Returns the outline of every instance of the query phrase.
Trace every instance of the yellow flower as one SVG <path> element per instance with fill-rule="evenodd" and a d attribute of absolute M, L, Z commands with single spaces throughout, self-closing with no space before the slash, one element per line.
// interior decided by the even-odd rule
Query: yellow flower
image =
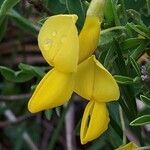
<path fill-rule="evenodd" d="M 51 65 L 55 67 L 46 74 L 37 87 L 32 96 L 28 104 L 28 109 L 34 113 L 43 110 L 48 109 L 59 106 L 63 104 L 69 100 L 73 92 L 74 83 L 75 79 L 75 73 L 77 70 L 78 58 L 80 58 L 80 61 L 85 59 L 89 57 L 97 46 L 99 37 L 100 25 L 98 18 L 87 17 L 83 28 L 80 35 L 77 34 L 77 29 L 75 25 L 75 21 L 77 17 L 76 15 L 58 15 L 49 17 L 43 25 L 39 33 L 38 39 L 38 43 L 41 51 L 45 60 Z M 79 43 L 81 45 L 86 44 L 84 50 L 82 45 L 79 55 L 79 52 Z M 88 43 L 84 42 L 88 39 Z M 65 37 L 64 39 L 64 35 L 66 35 Z"/>
<path fill-rule="evenodd" d="M 135 143 L 131 142 L 118 148 L 115 150 L 137 150 L 138 147 Z"/>
<path fill-rule="evenodd" d="M 77 15 L 58 15 L 49 17 L 43 25 L 39 33 L 38 39 L 38 43 L 43 56 L 48 63 L 55 68 L 48 72 L 40 82 L 37 87 L 32 96 L 28 104 L 28 109 L 33 113 L 47 109 L 53 108 L 61 105 L 68 101 L 74 91 L 81 96 L 90 101 L 89 102 L 86 107 L 83 117 L 81 125 L 81 143 L 84 144 L 98 137 L 107 129 L 109 121 L 109 116 L 108 111 L 106 107 L 106 103 L 113 100 L 117 100 L 119 97 L 119 88 L 111 74 L 106 70 L 100 62 L 96 60 L 95 56 L 92 54 L 96 48 L 98 43 L 100 31 L 100 22 L 98 17 L 91 15 L 87 16 L 82 30 L 79 36 L 75 24 L 77 19 Z"/>

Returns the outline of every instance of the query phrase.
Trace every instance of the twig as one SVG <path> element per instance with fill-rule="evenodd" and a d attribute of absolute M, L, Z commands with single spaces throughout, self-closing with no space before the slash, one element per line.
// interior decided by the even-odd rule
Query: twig
<path fill-rule="evenodd" d="M 32 95 L 29 93 L 25 94 L 15 95 L 0 95 L 0 101 L 15 101 L 20 100 L 27 99 Z"/>
<path fill-rule="evenodd" d="M 29 113 L 27 114 L 26 114 L 22 116 L 20 116 L 12 120 L 11 120 L 0 122 L 0 127 L 6 127 L 10 125 L 16 124 L 25 120 L 29 118 L 34 116 L 34 115 Z M 4 113 L 9 113 L 7 111 Z M 12 114 L 8 114 L 6 115 L 10 115 Z M 11 118 L 12 118 L 12 117 L 11 116 Z"/>
<path fill-rule="evenodd" d="M 74 107 L 73 102 L 72 105 L 71 103 L 65 118 L 66 130 L 66 140 L 67 150 L 75 150 L 76 149 L 75 147 L 76 143 L 75 145 L 75 139 L 73 135 L 74 127 L 74 119 L 75 121 L 74 116 Z"/>
<path fill-rule="evenodd" d="M 48 141 L 51 135 L 50 133 L 52 132 L 53 128 L 50 124 L 51 123 L 49 123 L 44 120 L 43 119 L 43 124 L 46 129 L 44 131 L 42 139 L 40 146 L 40 149 L 42 150 L 46 149 L 46 147 L 48 143 Z"/>

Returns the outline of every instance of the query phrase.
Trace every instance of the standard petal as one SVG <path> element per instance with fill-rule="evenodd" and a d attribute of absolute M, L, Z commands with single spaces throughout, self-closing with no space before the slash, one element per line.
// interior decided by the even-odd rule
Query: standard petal
<path fill-rule="evenodd" d="M 99 102 L 108 102 L 110 101 L 119 99 L 120 94 L 118 85 L 113 77 L 103 66 L 100 62 L 96 60 L 95 56 L 93 55 L 83 62 L 78 66 L 78 70 L 75 77 L 76 80 L 75 85 L 74 91 L 81 96 L 88 100 L 93 99 Z"/>
<path fill-rule="evenodd" d="M 81 128 L 80 133 L 81 142 L 82 144 L 86 144 L 86 143 L 95 139 L 100 136 L 103 132 L 107 130 L 109 121 L 109 114 L 105 103 L 99 103 L 92 100 L 87 104 L 87 105 L 85 109 L 81 124 Z"/>
<path fill-rule="evenodd" d="M 77 16 L 75 15 L 57 15 L 55 16 L 49 17 L 44 23 L 40 30 L 38 37 L 38 43 L 43 56 L 46 60 L 51 66 L 55 66 L 59 71 L 66 72 L 75 72 L 77 68 L 78 59 L 79 51 L 79 42 L 78 33 L 77 29 L 75 25 L 77 18 Z"/>
<path fill-rule="evenodd" d="M 82 30 L 81 31 L 79 37 L 79 44 L 80 48 L 79 53 L 79 62 L 81 62 L 87 58 L 92 55 L 92 54 L 95 50 L 98 44 L 100 32 L 100 25 L 99 18 L 95 16 L 87 16 Z"/>
<path fill-rule="evenodd" d="M 48 109 L 59 106 L 63 104 L 69 100 L 73 91 L 74 81 L 73 74 L 71 73 L 67 74 L 63 73 L 60 72 L 55 69 L 53 69 L 47 73 L 38 85 L 31 98 L 28 104 L 28 108 L 30 112 L 34 113 L 43 110 Z"/>

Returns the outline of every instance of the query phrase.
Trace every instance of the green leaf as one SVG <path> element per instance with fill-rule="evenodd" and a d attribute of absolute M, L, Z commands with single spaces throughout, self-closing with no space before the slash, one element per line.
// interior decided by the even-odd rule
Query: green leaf
<path fill-rule="evenodd" d="M 103 34 L 101 34 L 101 35 L 99 43 L 100 46 L 105 46 L 111 43 L 112 41 L 113 43 L 113 39 L 119 37 L 119 36 L 116 32 L 110 31 L 112 32 L 107 32 Z"/>
<path fill-rule="evenodd" d="M 46 17 L 42 18 L 37 22 L 38 24 L 43 25 L 43 24 L 48 18 L 49 17 Z"/>
<path fill-rule="evenodd" d="M 150 108 L 150 98 L 147 97 L 143 95 L 140 95 L 140 99 L 147 105 L 145 106 L 149 106 Z"/>
<path fill-rule="evenodd" d="M 148 15 L 150 15 L 150 0 L 146 0 L 147 5 Z"/>
<path fill-rule="evenodd" d="M 25 72 L 23 70 L 15 72 L 15 76 L 16 76 L 14 80 L 16 82 L 25 82 L 31 80 L 34 76 L 34 75 L 28 72 Z"/>
<path fill-rule="evenodd" d="M 134 23 L 127 23 L 126 27 L 133 30 L 142 36 L 149 39 L 150 38 L 148 34 L 140 29 L 139 30 L 139 26 L 138 28 Z"/>
<path fill-rule="evenodd" d="M 52 120 L 51 119 L 53 113 L 53 109 L 49 109 L 44 111 L 45 115 L 48 120 Z"/>
<path fill-rule="evenodd" d="M 134 83 L 133 80 L 134 82 L 133 78 L 132 78 L 126 76 L 118 75 L 114 75 L 114 77 L 119 84 L 133 84 Z"/>
<path fill-rule="evenodd" d="M 0 16 L 7 15 L 5 14 L 21 0 L 5 0 L 1 6 L 0 9 Z"/>
<path fill-rule="evenodd" d="M 2 66 L 0 66 L 0 71 L 2 75 L 5 79 L 10 81 L 19 83 L 28 81 L 29 80 L 33 78 L 34 76 L 39 77 L 43 77 L 44 73 L 44 70 L 38 67 L 35 67 L 23 64 L 20 64 L 19 67 L 22 70 L 16 71 L 15 71 L 6 67 Z"/>
<path fill-rule="evenodd" d="M 114 19 L 113 11 L 112 6 L 112 4 L 110 0 L 106 0 L 105 7 L 104 17 L 105 16 L 107 22 L 111 23 Z"/>
<path fill-rule="evenodd" d="M 44 73 L 45 69 L 40 67 L 37 67 L 25 64 L 21 63 L 20 62 L 19 67 L 20 69 L 25 71 L 26 72 L 31 72 L 31 74 L 33 74 L 38 77 L 43 77 L 45 73 L 45 71 Z"/>
<path fill-rule="evenodd" d="M 138 12 L 132 9 L 130 9 L 127 11 L 129 16 L 138 24 L 142 24 L 143 26 L 143 21 L 141 19 L 141 14 Z"/>
<path fill-rule="evenodd" d="M 145 41 L 146 42 L 142 42 L 136 49 L 134 49 L 130 56 L 134 59 L 137 60 L 145 51 L 145 49 L 149 43 Z"/>
<path fill-rule="evenodd" d="M 83 4 L 81 0 L 66 0 L 66 5 L 67 9 L 70 14 L 77 14 L 79 18 L 78 19 L 77 23 L 79 26 L 81 28 L 84 22 L 85 16 L 85 9 Z"/>
<path fill-rule="evenodd" d="M 61 1 L 57 0 L 48 0 L 47 2 L 47 6 L 50 11 L 55 14 L 61 14 L 66 12 L 66 8 L 65 4 Z"/>
<path fill-rule="evenodd" d="M 107 69 L 111 63 L 112 65 L 112 62 L 114 59 L 113 60 L 114 55 L 115 47 L 112 45 L 108 51 L 104 60 L 104 65 Z M 112 61 L 111 61 L 111 60 L 112 60 Z"/>
<path fill-rule="evenodd" d="M 14 80 L 15 76 L 15 72 L 13 70 L 3 66 L 0 66 L 0 71 L 2 75 L 5 79 L 10 81 L 13 80 Z"/>
<path fill-rule="evenodd" d="M 5 17 L 7 12 L 17 4 L 20 0 L 5 0 L 2 4 L 0 8 L 0 26 L 2 22 Z"/>
<path fill-rule="evenodd" d="M 141 43 L 146 39 L 140 38 L 129 38 L 125 40 L 126 41 L 123 41 L 122 45 L 124 50 L 125 49 L 129 49 L 137 47 L 139 44 L 140 43 Z"/>
<path fill-rule="evenodd" d="M 11 15 L 11 18 L 15 21 L 18 26 L 19 27 L 23 30 L 33 34 L 36 35 L 38 34 L 39 30 L 39 26 L 35 25 L 30 21 L 27 19 L 23 17 L 17 12 L 15 10 L 11 10 L 11 11 L 7 13 L 10 17 Z"/>
<path fill-rule="evenodd" d="M 0 42 L 2 40 L 6 32 L 8 22 L 8 18 L 6 17 L 3 21 L 1 25 L 0 26 Z"/>
<path fill-rule="evenodd" d="M 131 126 L 138 126 L 145 125 L 150 123 L 150 114 L 146 115 L 144 115 L 137 118 L 130 123 Z"/>
<path fill-rule="evenodd" d="M 136 59 L 134 59 L 131 57 L 130 56 L 130 61 L 138 76 L 141 76 L 141 72 L 138 64 L 135 60 Z"/>
<path fill-rule="evenodd" d="M 120 21 L 117 13 L 117 5 L 115 1 L 114 0 L 110 0 L 112 7 L 112 9 L 114 17 L 115 25 L 118 26 L 120 25 Z"/>

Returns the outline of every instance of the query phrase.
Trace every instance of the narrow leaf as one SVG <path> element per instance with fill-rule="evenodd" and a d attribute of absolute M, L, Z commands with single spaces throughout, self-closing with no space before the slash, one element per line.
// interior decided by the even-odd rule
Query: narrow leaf
<path fill-rule="evenodd" d="M 2 22 L 5 17 L 7 12 L 19 2 L 21 0 L 5 0 L 2 4 L 0 10 L 0 26 Z"/>
<path fill-rule="evenodd" d="M 136 60 L 144 53 L 146 46 L 147 48 L 148 43 L 147 42 L 143 42 L 131 53 L 131 57 Z"/>
<path fill-rule="evenodd" d="M 14 10 L 12 10 L 8 13 L 7 13 L 10 17 L 11 15 L 11 18 L 15 21 L 18 26 L 19 27 L 23 30 L 24 30 L 35 35 L 37 35 L 37 34 L 39 30 L 39 26 L 35 25 L 30 21 L 27 19 L 23 17 L 17 12 Z"/>
<path fill-rule="evenodd" d="M 134 83 L 132 78 L 125 76 L 118 75 L 114 75 L 114 77 L 118 83 L 123 84 L 133 84 Z"/>
<path fill-rule="evenodd" d="M 143 95 L 140 95 L 140 99 L 148 106 L 150 107 L 150 98 L 147 97 Z"/>
<path fill-rule="evenodd" d="M 144 37 L 149 39 L 150 37 L 147 35 L 148 34 L 142 31 L 138 28 L 136 26 L 134 23 L 127 23 L 126 27 L 133 29 L 134 31 L 143 36 L 144 36 Z"/>
<path fill-rule="evenodd" d="M 10 81 L 14 80 L 15 76 L 15 72 L 13 70 L 3 66 L 0 66 L 0 71 L 2 75 L 5 79 Z"/>
<path fill-rule="evenodd" d="M 113 55 L 115 50 L 114 46 L 112 45 L 108 51 L 105 58 L 104 63 L 104 65 L 107 69 L 111 63 L 111 60 L 114 60 L 112 58 L 115 56 Z"/>
<path fill-rule="evenodd" d="M 6 32 L 8 22 L 8 18 L 6 17 L 3 21 L 0 28 L 0 42 L 2 40 Z"/>
<path fill-rule="evenodd" d="M 22 70 L 20 71 L 15 72 L 16 77 L 14 79 L 15 82 L 25 82 L 30 80 L 35 76 L 29 72 L 25 72 Z"/>
<path fill-rule="evenodd" d="M 39 77 L 43 77 L 45 73 L 44 72 L 45 69 L 41 68 L 42 67 L 37 67 L 25 64 L 21 63 L 20 62 L 19 67 L 20 69 L 26 71 L 27 72 L 31 72 L 33 74 L 38 77 L 41 76 Z"/>
<path fill-rule="evenodd" d="M 85 8 L 84 8 L 81 0 L 66 0 L 66 5 L 67 9 L 70 14 L 77 14 L 79 18 L 77 24 L 78 22 L 79 27 L 81 28 L 84 22 L 85 16 Z"/>
<path fill-rule="evenodd" d="M 131 56 L 130 59 L 132 65 L 136 72 L 138 76 L 141 76 L 141 72 L 139 66 L 135 60 L 135 58 L 134 60 Z"/>
<path fill-rule="evenodd" d="M 150 123 L 150 114 L 148 115 L 144 115 L 137 118 L 130 123 L 131 126 L 138 126 L 145 125 Z"/>

